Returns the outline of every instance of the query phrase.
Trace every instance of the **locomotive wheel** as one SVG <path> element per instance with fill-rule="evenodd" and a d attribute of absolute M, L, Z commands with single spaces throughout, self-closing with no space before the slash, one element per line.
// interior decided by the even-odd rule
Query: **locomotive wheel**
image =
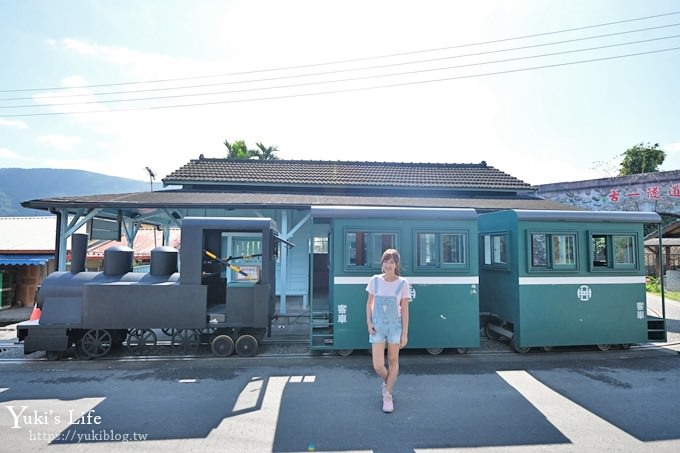
<path fill-rule="evenodd" d="M 79 350 L 86 358 L 96 358 L 104 356 L 110 351 L 112 344 L 112 337 L 108 330 L 101 329 L 91 329 L 84 334 L 79 344 L 80 345 Z"/>
<path fill-rule="evenodd" d="M 165 328 L 160 330 L 166 335 L 172 338 L 176 335 L 182 332 L 183 329 Z"/>
<path fill-rule="evenodd" d="M 468 352 L 468 348 L 456 348 L 457 353 L 460 354 L 466 354 Z"/>
<path fill-rule="evenodd" d="M 336 350 L 336 352 L 339 356 L 346 357 L 352 354 L 353 353 L 353 349 L 339 349 L 341 350 Z"/>
<path fill-rule="evenodd" d="M 211 349 L 214 355 L 218 357 L 228 357 L 234 352 L 235 346 L 233 339 L 227 335 L 219 335 L 213 339 L 211 343 Z"/>
<path fill-rule="evenodd" d="M 254 356 L 257 352 L 258 348 L 258 342 L 256 338 L 251 335 L 247 334 L 245 335 L 241 335 L 237 340 L 235 344 L 235 349 L 238 355 L 244 357 L 250 357 Z"/>
<path fill-rule="evenodd" d="M 426 348 L 427 353 L 431 355 L 438 355 L 442 353 L 443 352 L 443 348 Z"/>
<path fill-rule="evenodd" d="M 141 355 L 149 352 L 151 348 L 155 347 L 157 343 L 157 338 L 155 333 L 149 329 L 132 329 L 128 335 L 126 345 L 130 352 L 136 355 Z"/>
<path fill-rule="evenodd" d="M 173 335 L 172 340 L 172 345 L 180 348 L 184 354 L 188 354 L 195 353 L 199 346 L 199 337 L 198 333 L 194 330 L 190 329 L 180 329 Z"/>
<path fill-rule="evenodd" d="M 599 344 L 595 346 L 601 351 L 606 351 L 610 349 L 611 349 L 611 344 Z"/>

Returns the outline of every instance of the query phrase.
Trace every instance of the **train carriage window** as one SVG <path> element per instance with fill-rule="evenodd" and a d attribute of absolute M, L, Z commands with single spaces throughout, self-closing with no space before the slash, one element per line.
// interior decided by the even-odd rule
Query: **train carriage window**
<path fill-rule="evenodd" d="M 636 253 L 634 237 L 632 236 L 613 236 L 614 252 L 614 262 L 615 266 L 620 265 L 635 265 L 635 255 Z"/>
<path fill-rule="evenodd" d="M 482 265 L 493 267 L 507 268 L 508 260 L 508 246 L 509 240 L 508 233 L 496 233 L 494 234 L 486 234 L 482 235 L 481 247 L 483 247 L 483 251 L 482 255 L 484 260 Z"/>
<path fill-rule="evenodd" d="M 551 239 L 552 255 L 552 261 L 554 266 L 576 266 L 576 237 L 572 234 L 553 234 Z"/>
<path fill-rule="evenodd" d="M 346 233 L 345 242 L 346 251 L 345 264 L 348 267 L 380 268 L 380 261 L 384 250 L 391 248 L 397 248 L 397 233 L 351 231 Z"/>
<path fill-rule="evenodd" d="M 576 257 L 576 233 L 540 233 L 530 233 L 530 246 L 531 268 L 537 270 L 541 269 L 545 270 L 549 269 L 560 270 L 576 269 L 577 260 Z"/>
<path fill-rule="evenodd" d="M 549 264 L 548 259 L 547 234 L 531 234 L 531 245 L 532 267 L 543 267 L 547 268 Z"/>
<path fill-rule="evenodd" d="M 416 239 L 417 255 L 417 268 L 444 268 L 459 267 L 466 264 L 466 234 L 462 233 L 436 232 L 419 232 Z"/>
<path fill-rule="evenodd" d="M 636 236 L 628 234 L 591 234 L 591 248 L 592 268 L 595 269 L 601 268 L 606 269 L 637 269 L 637 255 Z"/>

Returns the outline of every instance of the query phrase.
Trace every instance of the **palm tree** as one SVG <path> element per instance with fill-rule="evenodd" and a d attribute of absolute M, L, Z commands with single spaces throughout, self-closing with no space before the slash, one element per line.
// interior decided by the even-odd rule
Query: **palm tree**
<path fill-rule="evenodd" d="M 237 140 L 233 143 L 229 143 L 228 140 L 224 140 L 224 144 L 228 150 L 227 158 L 232 159 L 249 159 L 255 156 L 257 152 L 252 150 L 248 150 L 244 140 Z"/>
<path fill-rule="evenodd" d="M 265 147 L 261 142 L 255 143 L 259 149 L 254 151 L 257 157 L 261 160 L 275 160 L 279 158 L 274 154 L 279 151 L 277 146 L 273 146 Z"/>

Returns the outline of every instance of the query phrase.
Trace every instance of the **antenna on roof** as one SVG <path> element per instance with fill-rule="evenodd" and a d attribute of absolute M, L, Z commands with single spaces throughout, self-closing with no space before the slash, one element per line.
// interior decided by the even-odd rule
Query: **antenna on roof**
<path fill-rule="evenodd" d="M 155 179 L 156 175 L 151 168 L 147 166 L 145 168 L 148 173 L 150 178 L 150 182 L 151 192 L 153 192 L 153 182 Z"/>

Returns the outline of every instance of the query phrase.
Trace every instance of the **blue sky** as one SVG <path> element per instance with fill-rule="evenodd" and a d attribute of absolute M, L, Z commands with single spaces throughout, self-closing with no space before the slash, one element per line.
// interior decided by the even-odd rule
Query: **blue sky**
<path fill-rule="evenodd" d="M 203 153 L 206 157 L 225 157 L 224 140 L 244 140 L 253 149 L 256 142 L 278 147 L 280 158 L 407 162 L 486 163 L 534 185 L 615 175 L 622 152 L 638 143 L 659 143 L 668 154 L 662 170 L 680 170 L 680 49 L 680 3 L 674 0 L 340 1 L 195 1 L 173 0 L 131 1 L 0 0 L 0 167 L 39 167 L 74 168 L 147 181 L 146 165 L 161 178 Z"/>

